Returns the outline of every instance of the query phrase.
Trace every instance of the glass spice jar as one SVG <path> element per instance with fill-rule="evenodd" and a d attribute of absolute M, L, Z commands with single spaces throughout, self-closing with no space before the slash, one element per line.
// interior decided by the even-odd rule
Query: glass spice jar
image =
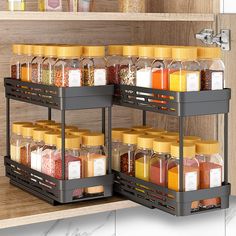
<path fill-rule="evenodd" d="M 79 87 L 81 86 L 81 82 L 82 76 L 80 64 L 80 58 L 82 54 L 82 47 L 80 46 L 61 46 L 57 48 L 57 57 L 58 59 L 54 66 L 54 85 L 58 87 Z"/>
<path fill-rule="evenodd" d="M 58 12 L 62 11 L 62 0 L 38 0 L 39 10 L 40 11 L 60 11 Z"/>
<path fill-rule="evenodd" d="M 198 49 L 198 60 L 200 64 L 201 74 L 201 90 L 220 90 L 224 89 L 224 76 L 225 66 L 222 60 L 221 59 L 221 50 L 220 48 L 212 47 L 201 47 L 199 48 Z"/>
<path fill-rule="evenodd" d="M 8 10 L 11 11 L 25 11 L 25 0 L 8 0 Z"/>
<path fill-rule="evenodd" d="M 84 46 L 83 51 L 83 59 L 81 63 L 82 67 L 82 86 L 97 86 L 106 85 L 107 83 L 107 75 L 105 55 L 105 47 L 103 46 Z"/>
<path fill-rule="evenodd" d="M 130 85 L 135 86 L 136 82 L 136 69 L 135 64 L 137 60 L 138 54 L 138 47 L 136 46 L 123 46 L 123 59 L 121 60 L 120 67 L 119 75 L 120 79 L 120 83 L 124 85 Z"/>
<path fill-rule="evenodd" d="M 23 45 L 18 44 L 14 44 L 12 47 L 12 50 L 14 55 L 11 59 L 10 63 L 11 67 L 10 70 L 11 78 L 14 79 L 20 80 L 21 76 L 21 65 L 23 57 L 22 54 L 23 49 Z"/>
<path fill-rule="evenodd" d="M 146 0 L 119 0 L 119 8 L 121 12 L 136 13 L 145 13 L 146 11 Z"/>

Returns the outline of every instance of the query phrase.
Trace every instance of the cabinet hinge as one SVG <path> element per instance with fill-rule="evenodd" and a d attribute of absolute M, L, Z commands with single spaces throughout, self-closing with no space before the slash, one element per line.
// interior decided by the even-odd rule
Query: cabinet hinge
<path fill-rule="evenodd" d="M 216 35 L 214 35 L 214 30 L 210 29 L 203 29 L 201 32 L 196 34 L 195 37 L 200 40 L 205 44 L 211 45 L 216 44 L 221 47 L 222 50 L 226 51 L 230 51 L 231 47 L 231 31 L 227 29 L 224 29 L 220 30 L 220 33 Z"/>

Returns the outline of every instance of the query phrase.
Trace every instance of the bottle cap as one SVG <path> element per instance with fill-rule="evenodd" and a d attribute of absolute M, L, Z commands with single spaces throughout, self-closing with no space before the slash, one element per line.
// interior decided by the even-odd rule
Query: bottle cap
<path fill-rule="evenodd" d="M 29 56 L 33 55 L 33 45 L 23 45 L 22 48 L 22 53 Z"/>
<path fill-rule="evenodd" d="M 154 58 L 159 59 L 171 59 L 172 57 L 172 47 L 164 46 L 158 46 L 154 47 Z"/>
<path fill-rule="evenodd" d="M 123 133 L 126 132 L 130 131 L 130 129 L 126 128 L 113 128 L 112 131 L 112 139 L 113 141 L 117 141 L 122 142 L 123 137 Z"/>
<path fill-rule="evenodd" d="M 175 132 L 169 132 L 162 134 L 161 137 L 173 140 L 178 141 L 179 139 L 179 133 Z"/>
<path fill-rule="evenodd" d="M 40 128 L 36 128 L 33 130 L 32 137 L 33 135 L 33 140 L 37 141 L 41 141 L 44 140 L 44 134 L 48 131 L 45 129 Z"/>
<path fill-rule="evenodd" d="M 87 133 L 82 136 L 82 141 L 83 145 L 90 146 L 103 146 L 104 144 L 104 134 L 100 133 Z"/>
<path fill-rule="evenodd" d="M 139 57 L 154 58 L 154 52 L 153 47 L 149 46 L 139 46 L 138 49 L 138 55 Z"/>
<path fill-rule="evenodd" d="M 25 125 L 21 127 L 21 132 L 23 137 L 32 137 L 33 135 L 33 131 L 36 127 L 33 125 Z"/>
<path fill-rule="evenodd" d="M 12 48 L 12 52 L 15 54 L 21 55 L 23 52 L 23 45 L 19 44 L 13 44 Z"/>
<path fill-rule="evenodd" d="M 131 128 L 133 129 L 132 130 L 140 132 L 147 132 L 145 131 L 149 130 L 153 128 L 149 126 L 135 126 Z"/>
<path fill-rule="evenodd" d="M 21 130 L 22 126 L 30 125 L 34 125 L 33 124 L 32 122 L 14 122 L 12 125 L 12 131 L 14 134 L 21 135 L 22 134 Z"/>
<path fill-rule="evenodd" d="M 184 143 L 183 148 L 183 158 L 190 158 L 195 157 L 196 153 L 196 146 L 193 144 Z M 178 143 L 172 143 L 171 146 L 171 155 L 172 157 L 179 158 L 180 156 L 179 152 L 180 144 Z"/>
<path fill-rule="evenodd" d="M 109 56 L 113 55 L 122 56 L 123 54 L 123 46 L 121 45 L 109 45 L 108 48 L 108 55 L 111 55 Z"/>
<path fill-rule="evenodd" d="M 218 141 L 212 140 L 205 140 L 203 141 L 197 142 L 196 145 L 196 150 L 197 154 L 203 154 L 210 155 L 220 153 L 220 145 Z"/>
<path fill-rule="evenodd" d="M 198 50 L 198 59 L 219 59 L 223 56 L 221 54 L 221 49 L 217 47 L 199 47 Z"/>
<path fill-rule="evenodd" d="M 103 46 L 84 46 L 83 49 L 83 56 L 88 57 L 104 57 L 105 55 L 105 47 Z"/>
<path fill-rule="evenodd" d="M 35 124 L 39 126 L 46 126 L 50 124 L 54 124 L 56 122 L 53 120 L 37 120 L 39 121 L 35 121 Z"/>
<path fill-rule="evenodd" d="M 163 129 L 162 129 L 153 128 L 148 130 L 147 129 L 146 134 L 156 136 L 160 136 L 165 133 L 167 132 Z"/>
<path fill-rule="evenodd" d="M 138 141 L 138 137 L 144 134 L 143 133 L 143 132 L 134 131 L 130 131 L 128 132 L 124 132 L 123 135 L 123 143 L 125 144 L 129 144 L 136 145 Z"/>
<path fill-rule="evenodd" d="M 130 56 L 133 57 L 131 56 L 136 57 L 138 56 L 138 46 L 123 46 L 123 56 Z"/>
<path fill-rule="evenodd" d="M 81 137 L 70 135 L 66 135 L 65 138 L 65 149 L 80 149 L 81 143 Z M 56 140 L 57 144 L 56 143 L 57 149 L 61 149 L 62 138 L 61 136 L 57 136 Z"/>
<path fill-rule="evenodd" d="M 59 130 L 57 129 L 61 127 L 61 124 L 59 123 L 53 123 L 51 124 L 47 124 L 46 123 L 45 128 L 48 128 L 54 130 Z"/>
<path fill-rule="evenodd" d="M 82 47 L 80 46 L 61 46 L 57 47 L 57 57 L 60 58 L 80 58 L 82 54 Z"/>
<path fill-rule="evenodd" d="M 184 136 L 184 143 L 196 144 L 196 142 L 201 141 L 201 138 L 197 136 Z"/>
<path fill-rule="evenodd" d="M 34 45 L 33 48 L 33 54 L 36 56 L 43 56 L 44 54 L 44 46 L 42 45 Z"/>
<path fill-rule="evenodd" d="M 56 146 L 57 142 L 57 137 L 61 134 L 58 132 L 46 132 L 44 136 L 44 140 L 45 144 L 49 145 L 53 145 Z"/>
<path fill-rule="evenodd" d="M 172 56 L 173 60 L 196 60 L 197 58 L 197 48 L 195 47 L 173 47 L 172 50 Z"/>
<path fill-rule="evenodd" d="M 161 138 L 158 138 L 154 140 L 153 144 L 153 148 L 154 152 L 159 153 L 170 153 L 171 151 L 171 145 L 173 142 L 173 140 Z"/>
<path fill-rule="evenodd" d="M 66 126 L 65 129 L 65 133 L 69 133 L 68 134 L 73 131 L 77 131 L 78 129 L 78 127 L 74 126 Z M 57 129 L 57 131 L 61 132 L 62 128 L 61 130 L 61 126 L 60 125 Z"/>
<path fill-rule="evenodd" d="M 142 135 L 138 137 L 138 141 L 137 146 L 140 148 L 149 149 L 153 149 L 153 142 L 155 138 L 155 136 L 149 135 Z"/>
<path fill-rule="evenodd" d="M 50 45 L 52 46 L 45 46 L 44 51 L 44 56 L 49 57 L 57 57 L 57 46 L 53 45 L 55 46 Z"/>
<path fill-rule="evenodd" d="M 78 136 L 84 136 L 82 135 L 90 133 L 92 132 L 88 129 L 76 129 L 78 130 L 74 130 L 69 132 L 71 135 Z"/>

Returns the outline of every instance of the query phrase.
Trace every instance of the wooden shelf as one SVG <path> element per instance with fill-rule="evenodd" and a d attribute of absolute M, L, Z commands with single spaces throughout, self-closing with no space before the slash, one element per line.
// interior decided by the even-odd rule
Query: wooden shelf
<path fill-rule="evenodd" d="M 15 21 L 46 21 L 193 21 L 210 22 L 214 22 L 215 18 L 214 14 L 178 13 L 130 13 L 108 12 L 92 12 L 88 13 L 58 12 L 31 12 L 33 11 L 25 12 L 18 12 L 0 11 L 0 20 Z"/>
<path fill-rule="evenodd" d="M 137 204 L 119 197 L 113 197 L 94 201 L 90 201 L 72 204 L 63 205 L 57 206 L 52 206 L 41 200 L 21 190 L 20 189 L 9 184 L 9 179 L 5 177 L 0 177 L 0 229 L 11 227 L 19 226 L 36 223 L 68 218 L 86 215 L 99 213 L 133 207 L 139 206 Z"/>

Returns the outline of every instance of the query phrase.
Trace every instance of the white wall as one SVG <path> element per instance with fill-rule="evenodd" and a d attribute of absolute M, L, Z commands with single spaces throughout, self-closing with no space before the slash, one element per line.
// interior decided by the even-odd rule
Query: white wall
<path fill-rule="evenodd" d="M 236 13 L 236 0 L 221 0 L 221 13 Z"/>

